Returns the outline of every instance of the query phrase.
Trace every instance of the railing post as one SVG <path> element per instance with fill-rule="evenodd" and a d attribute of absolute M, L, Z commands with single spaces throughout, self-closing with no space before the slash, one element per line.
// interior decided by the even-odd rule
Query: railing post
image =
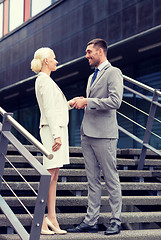
<path fill-rule="evenodd" d="M 4 155 L 5 157 L 7 153 L 8 143 L 9 143 L 8 139 L 6 139 L 3 135 L 3 131 L 10 131 L 11 127 L 10 121 L 9 123 L 7 120 L 7 115 L 11 115 L 11 116 L 14 114 L 10 113 L 5 113 L 3 119 L 2 130 L 0 136 L 0 176 L 3 177 L 5 162 L 5 160 Z M 1 189 L 2 177 L 1 179 L 0 177 L 0 191 Z"/>
<path fill-rule="evenodd" d="M 4 171 L 5 163 L 5 157 L 7 153 L 8 146 L 9 140 L 5 137 L 3 133 L 6 132 L 10 132 L 11 128 L 11 123 L 9 122 L 7 117 L 14 115 L 11 113 L 4 113 L 3 122 L 0 137 L 0 189 L 1 191 L 2 179 Z M 25 240 L 29 240 L 29 235 L 25 229 L 23 227 L 16 216 L 10 208 L 6 202 L 0 194 L 0 206 L 2 211 L 6 216 L 14 227 L 14 228 L 17 232 L 21 238 L 21 239 Z"/>
<path fill-rule="evenodd" d="M 30 236 L 29 240 L 39 240 L 40 238 L 41 229 L 44 215 L 47 201 L 49 187 L 50 181 L 51 176 L 49 175 L 43 176 L 41 176 L 40 181 L 38 196 L 36 202 L 34 213 L 34 216 L 31 227 Z"/>
<path fill-rule="evenodd" d="M 0 176 L 3 176 L 5 164 L 5 160 L 4 155 L 5 155 L 7 154 L 7 150 L 9 141 L 3 136 L 2 132 L 1 131 L 0 140 Z M 11 125 L 7 119 L 7 117 L 8 115 L 13 116 L 13 114 L 11 113 L 5 113 L 5 116 L 4 114 L 3 120 L 2 131 L 10 131 L 11 129 Z M 14 234 L 14 230 L 13 227 L 8 227 L 7 230 L 7 234 Z M 0 178 L 0 189 L 1 191 L 2 179 L 2 178 Z M 3 156 L 2 153 L 4 154 Z"/>
<path fill-rule="evenodd" d="M 139 162 L 138 165 L 138 170 L 142 170 L 144 166 L 145 156 L 146 158 L 146 153 L 147 149 L 146 144 L 150 143 L 149 142 L 150 137 L 153 124 L 154 120 L 155 113 L 156 111 L 157 105 L 152 102 L 154 102 L 158 101 L 158 97 L 159 97 L 157 93 L 158 89 L 155 89 L 154 93 L 153 94 L 153 98 L 151 104 L 148 118 L 146 128 L 144 135 L 144 137 L 142 149 L 140 156 Z"/>

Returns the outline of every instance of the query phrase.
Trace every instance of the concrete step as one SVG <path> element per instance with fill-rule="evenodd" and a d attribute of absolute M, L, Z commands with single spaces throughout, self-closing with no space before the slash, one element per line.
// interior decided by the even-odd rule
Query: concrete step
<path fill-rule="evenodd" d="M 133 149 L 127 148 L 129 149 L 117 149 L 117 155 L 120 155 L 139 156 L 141 152 L 141 149 L 137 149 L 131 148 Z M 82 150 L 81 147 L 76 147 L 70 146 L 69 149 L 71 154 L 82 154 Z M 26 148 L 31 152 L 33 152 L 40 153 L 40 152 L 35 146 L 31 145 L 25 145 Z M 8 152 L 13 151 L 13 152 L 17 152 L 17 151 L 14 146 L 13 147 L 10 143 L 8 146 Z M 157 155 L 153 152 L 149 150 L 147 150 L 146 155 L 149 156 L 155 156 Z"/>
<path fill-rule="evenodd" d="M 142 183 L 138 182 L 121 182 L 121 186 L 122 190 L 143 190 L 141 191 L 145 190 L 160 191 L 161 189 L 161 183 L 156 183 L 146 182 Z M 57 190 L 88 190 L 88 183 L 86 182 L 58 182 L 57 186 Z M 105 190 L 106 190 L 106 186 L 104 182 L 102 184 L 102 189 Z"/>
<path fill-rule="evenodd" d="M 141 153 L 141 149 L 127 148 L 129 149 L 117 149 L 117 155 L 128 156 L 136 156 L 134 157 L 140 156 Z M 158 155 L 157 155 L 152 151 L 148 149 L 146 153 L 146 156 L 152 156 L 150 157 L 156 156 L 160 158 Z M 157 151 L 160 151 L 161 152 L 160 150 Z"/>
<path fill-rule="evenodd" d="M 161 177 L 161 170 L 151 170 L 153 171 L 147 170 L 118 170 L 119 176 L 122 177 Z M 68 176 L 75 177 L 86 177 L 86 174 L 85 169 L 60 169 L 59 175 L 60 177 L 63 176 L 70 177 Z M 28 168 L 17 168 L 18 172 L 19 170 L 21 174 L 25 176 L 38 176 L 38 174 L 34 169 Z M 10 168 L 5 168 L 4 173 L 4 175 L 9 176 L 17 176 L 18 174 L 14 169 Z"/>
<path fill-rule="evenodd" d="M 137 166 L 139 162 L 139 159 L 128 158 L 128 157 L 126 158 L 117 158 L 117 165 L 120 166 Z M 150 159 L 146 158 L 144 164 L 146 166 L 161 166 L 161 160 L 159 159 Z M 84 164 L 84 158 L 82 157 L 70 157 L 70 163 L 73 164 Z M 42 161 L 41 158 L 40 156 L 39 161 L 43 162 Z"/>
<path fill-rule="evenodd" d="M 143 191 L 147 190 L 148 191 L 161 191 L 161 183 L 157 183 L 153 182 L 154 183 L 148 182 L 142 182 L 144 183 L 138 182 L 121 182 L 121 186 L 122 190 L 127 190 L 134 191 L 138 190 Z M 88 183 L 86 182 L 58 182 L 57 185 L 57 190 L 63 191 L 87 191 L 88 189 Z M 29 186 L 24 182 L 8 182 L 9 185 L 15 190 L 31 190 Z M 39 190 L 38 189 L 39 182 L 29 182 L 29 183 L 35 190 Z M 5 183 L 2 183 L 2 187 L 1 190 L 8 190 L 8 188 Z M 106 190 L 106 185 L 103 181 L 102 184 L 102 190 Z"/>
<path fill-rule="evenodd" d="M 40 153 L 40 152 L 37 147 L 36 147 L 33 145 L 24 145 L 28 151 L 35 153 Z M 82 150 L 81 147 L 69 147 L 70 152 L 76 154 L 82 154 Z M 8 147 L 8 153 L 11 152 L 19 152 L 17 150 L 13 145 L 9 144 Z"/>
<path fill-rule="evenodd" d="M 161 212 L 123 212 L 122 215 L 122 223 L 161 223 Z M 58 222 L 59 222 L 61 226 L 68 226 L 76 224 L 78 224 L 84 219 L 85 215 L 85 213 L 57 213 Z M 29 215 L 25 214 L 16 214 L 16 215 L 24 227 L 25 226 L 30 226 L 32 221 L 31 217 Z M 100 213 L 100 218 L 99 216 L 98 224 L 105 224 L 109 223 L 110 217 L 111 217 L 111 213 L 107 212 L 108 213 Z M 2 214 L 0 214 L 0 224 L 1 228 L 2 226 L 7 227 L 5 226 L 10 226 L 10 223 L 6 216 Z"/>
<path fill-rule="evenodd" d="M 147 205 L 161 205 L 161 196 L 123 196 L 122 199 L 123 205 Z M 68 207 L 74 206 L 78 206 L 78 208 L 81 206 L 87 206 L 88 204 L 88 197 L 86 196 L 57 196 L 56 202 L 56 206 L 58 207 L 63 206 L 70 206 Z M 24 206 L 35 206 L 36 198 L 37 197 L 26 196 L 28 197 L 23 196 L 18 198 L 26 205 Z M 21 205 L 18 200 L 14 197 L 9 197 L 11 196 L 7 197 L 4 197 L 4 198 L 11 208 L 12 207 L 17 207 L 21 206 Z M 109 205 L 109 197 L 107 196 L 102 196 L 101 199 L 101 205 L 104 206 L 105 206 Z"/>
<path fill-rule="evenodd" d="M 102 240 L 106 239 L 113 240 L 161 240 L 161 236 L 160 229 L 148 229 L 144 230 L 122 230 L 119 235 L 108 236 L 104 235 L 104 232 L 92 233 L 68 233 L 65 235 L 44 236 L 42 235 L 40 236 L 40 240 L 44 240 L 48 239 L 48 240 L 52 239 L 59 240 Z M 1 234 L 0 237 L 1 240 L 20 240 L 20 237 L 16 234 Z"/>
<path fill-rule="evenodd" d="M 129 223 L 134 224 L 135 228 L 138 226 L 137 223 L 146 223 L 146 225 L 153 227 L 153 223 L 161 223 L 161 214 L 160 210 L 161 196 L 147 196 L 145 191 L 153 191 L 152 194 L 160 194 L 161 188 L 161 183 L 155 183 L 149 178 L 156 177 L 161 177 L 161 168 L 160 170 L 161 162 L 159 157 L 158 157 L 152 152 L 148 150 L 145 162 L 145 169 L 149 166 L 151 170 L 118 170 L 119 176 L 124 177 L 120 179 L 126 181 L 124 178 L 148 178 L 148 182 L 121 182 L 122 190 L 131 191 L 140 191 L 141 196 L 136 196 L 136 192 L 133 193 L 134 196 L 123 196 L 123 200 L 124 210 L 130 211 L 137 210 L 137 212 L 122 212 L 122 223 Z M 57 190 L 61 191 L 88 191 L 88 185 L 86 181 L 86 173 L 84 167 L 84 161 L 81 147 L 70 147 L 70 160 L 71 164 L 60 170 L 59 179 Z M 151 229 L 147 230 L 131 230 L 121 231 L 121 234 L 114 236 L 104 236 L 103 232 L 99 232 L 98 234 L 69 234 L 61 236 L 41 236 L 40 239 L 71 239 L 75 240 L 92 239 L 90 240 L 99 239 L 118 239 L 131 240 L 135 239 L 139 240 L 144 239 L 148 240 L 159 239 L 161 240 L 161 236 L 160 229 Z M 39 180 L 37 172 L 28 165 L 26 165 L 26 160 L 20 156 L 16 149 L 9 144 L 7 156 L 16 165 L 23 176 L 27 177 L 29 176 L 30 181 L 37 181 L 30 183 L 37 192 L 38 190 L 38 182 Z M 58 210 L 68 208 L 68 212 L 81 206 L 87 206 L 88 196 L 69 196 L 69 192 L 63 193 L 63 196 L 57 196 L 57 204 Z M 140 149 L 117 149 L 117 165 L 128 167 L 134 169 L 136 168 L 141 151 Z M 57 213 L 58 220 L 62 228 L 76 224 L 78 224 L 83 220 L 86 213 L 79 213 L 73 212 L 71 213 Z M 30 190 L 26 184 L 22 182 L 17 182 L 17 174 L 14 169 L 11 169 L 7 164 L 4 173 L 5 177 L 11 181 L 9 184 L 13 187 L 13 189 L 18 191 Z M 4 196 L 5 199 L 14 210 L 20 209 L 18 216 L 23 225 L 29 229 L 32 221 L 31 217 L 26 214 L 21 214 L 22 210 L 19 203 L 15 198 L 16 197 Z M 106 210 L 105 206 L 109 206 L 109 197 L 105 196 L 102 196 L 101 203 L 103 207 L 99 219 L 99 224 L 103 225 L 107 225 L 111 216 L 111 212 L 105 212 Z M 32 211 L 35 204 L 36 197 L 30 196 L 24 196 L 20 193 L 22 202 Z M 27 149 L 34 154 L 38 161 L 42 163 L 42 156 L 38 150 L 33 145 L 27 145 Z M 10 235 L 0 234 L 0 240 L 4 239 L 9 240 L 20 239 L 17 234 Z M 5 227 L 10 226 L 9 222 L 3 214 L 0 214 L 0 227 Z M 146 212 L 141 212 L 136 208 L 130 206 L 139 206 L 150 206 Z M 106 190 L 105 182 L 102 182 L 102 189 Z M 7 190 L 7 187 L 2 184 L 2 190 Z M 157 206 L 157 212 L 152 209 L 156 209 L 151 206 Z M 60 182 L 64 178 L 67 182 Z M 159 170 L 152 169 L 154 167 Z M 70 181 L 78 181 L 76 182 L 69 182 Z M 9 192 L 3 192 L 6 194 Z M 73 194 L 79 194 L 79 192 Z M 74 169 L 69 169 L 71 167 Z"/>
<path fill-rule="evenodd" d="M 139 161 L 138 159 L 118 158 L 117 159 L 117 165 L 120 166 L 137 166 Z M 7 155 L 7 158 L 13 163 L 27 163 L 26 159 L 22 156 L 18 155 Z M 161 160 L 159 159 L 145 159 L 145 166 L 161 166 Z M 84 165 L 84 158 L 82 157 L 70 157 L 70 164 L 75 164 L 79 165 L 80 164 Z M 43 162 L 42 157 L 43 156 L 35 156 L 37 160 L 41 163 Z"/>

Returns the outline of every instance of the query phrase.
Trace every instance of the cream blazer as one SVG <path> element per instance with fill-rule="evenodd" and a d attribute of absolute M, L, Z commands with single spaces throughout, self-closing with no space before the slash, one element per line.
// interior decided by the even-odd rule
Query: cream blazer
<path fill-rule="evenodd" d="M 35 85 L 35 90 L 36 96 L 40 111 L 41 116 L 40 119 L 40 124 L 39 126 L 41 129 L 42 125 L 48 125 L 51 131 L 54 138 L 60 137 L 60 128 L 63 127 L 67 127 L 69 120 L 69 116 L 68 111 L 70 108 L 69 104 L 66 99 L 63 93 L 59 87 L 57 85 L 46 73 L 42 72 L 40 72 L 36 80 Z"/>

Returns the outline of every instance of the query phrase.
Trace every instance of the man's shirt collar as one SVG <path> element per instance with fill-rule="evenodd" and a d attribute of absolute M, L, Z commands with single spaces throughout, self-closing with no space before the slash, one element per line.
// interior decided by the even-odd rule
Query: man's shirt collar
<path fill-rule="evenodd" d="M 101 70 L 110 62 L 107 60 L 103 62 L 103 63 L 98 66 L 99 71 L 103 71 Z"/>

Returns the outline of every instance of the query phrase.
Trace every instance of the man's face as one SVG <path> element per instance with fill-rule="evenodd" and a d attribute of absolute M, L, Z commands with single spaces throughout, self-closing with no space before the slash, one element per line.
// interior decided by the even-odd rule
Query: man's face
<path fill-rule="evenodd" d="M 95 47 L 94 48 L 94 44 L 91 44 L 87 46 L 86 51 L 86 58 L 88 59 L 89 63 L 90 66 L 97 67 L 99 66 L 100 62 L 99 48 Z"/>

